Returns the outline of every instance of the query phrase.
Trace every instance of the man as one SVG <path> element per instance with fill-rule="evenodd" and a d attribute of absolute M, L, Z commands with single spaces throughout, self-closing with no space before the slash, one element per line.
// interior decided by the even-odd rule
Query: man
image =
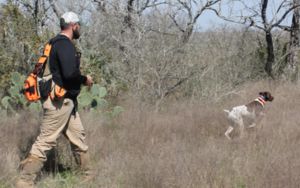
<path fill-rule="evenodd" d="M 20 179 L 17 183 L 17 187 L 34 187 L 34 181 L 38 172 L 41 170 L 46 159 L 46 154 L 52 147 L 56 146 L 56 140 L 62 133 L 69 139 L 74 156 L 77 163 L 87 178 L 91 177 L 91 170 L 89 164 L 88 147 L 85 142 L 85 134 L 77 109 L 77 97 L 80 91 L 81 84 L 88 85 L 94 84 L 90 76 L 83 76 L 80 72 L 80 53 L 76 51 L 75 45 L 73 44 L 72 39 L 78 39 L 80 36 L 80 26 L 82 23 L 74 12 L 68 12 L 63 14 L 60 20 L 61 33 L 49 41 L 52 45 L 52 46 L 49 58 L 50 69 L 52 74 L 54 83 L 63 88 L 67 91 L 64 97 L 60 101 L 53 100 L 49 97 L 42 100 L 42 104 L 44 112 L 40 134 L 37 138 L 36 142 L 33 144 L 28 158 L 21 162 L 24 166 Z"/>

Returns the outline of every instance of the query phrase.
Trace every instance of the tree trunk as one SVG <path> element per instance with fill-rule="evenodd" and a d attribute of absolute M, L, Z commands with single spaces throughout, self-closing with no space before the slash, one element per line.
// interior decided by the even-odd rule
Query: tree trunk
<path fill-rule="evenodd" d="M 294 73 L 296 72 L 296 69 L 298 61 L 299 40 L 299 21 L 300 17 L 299 12 L 299 8 L 295 8 L 294 11 L 292 21 L 290 36 L 290 47 L 289 51 L 290 53 L 288 57 L 288 67 L 291 72 Z M 293 0 L 293 4 L 296 5 L 300 4 L 299 3 L 299 0 Z"/>
<path fill-rule="evenodd" d="M 124 22 L 126 26 L 130 28 L 133 33 L 135 31 L 133 25 L 133 20 L 132 16 L 134 11 L 133 7 L 134 3 L 134 0 L 128 0 L 127 5 L 127 9 L 128 15 L 124 17 Z"/>
<path fill-rule="evenodd" d="M 182 45 L 186 45 L 189 41 L 190 37 L 191 37 L 194 25 L 194 23 L 193 23 L 189 25 L 183 33 L 182 35 L 181 42 Z"/>
<path fill-rule="evenodd" d="M 273 45 L 272 36 L 270 31 L 266 31 L 266 35 L 267 47 L 268 56 L 267 57 L 267 62 L 265 68 L 265 72 L 266 70 L 267 74 L 273 78 L 272 71 L 272 67 L 274 60 L 275 56 L 274 55 L 274 50 Z"/>

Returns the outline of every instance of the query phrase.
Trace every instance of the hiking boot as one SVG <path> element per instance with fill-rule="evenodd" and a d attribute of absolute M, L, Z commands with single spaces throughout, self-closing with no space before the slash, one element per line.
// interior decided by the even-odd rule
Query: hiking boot
<path fill-rule="evenodd" d="M 80 169 L 83 174 L 85 179 L 89 180 L 93 179 L 93 175 L 92 170 L 90 164 L 89 153 L 88 151 L 86 152 L 73 152 L 73 154 L 75 158 L 76 163 L 79 165 Z"/>
<path fill-rule="evenodd" d="M 20 163 L 22 164 L 20 165 L 24 165 L 23 169 L 20 175 L 21 176 L 16 185 L 16 188 L 35 188 L 34 181 L 36 177 L 38 172 L 40 171 L 44 164 L 44 162 L 47 160 L 41 159 L 32 155 L 31 155 Z"/>

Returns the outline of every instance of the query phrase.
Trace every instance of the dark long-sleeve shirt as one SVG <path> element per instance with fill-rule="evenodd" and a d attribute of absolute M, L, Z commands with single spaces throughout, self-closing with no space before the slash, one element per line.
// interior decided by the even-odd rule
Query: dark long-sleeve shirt
<path fill-rule="evenodd" d="M 87 79 L 86 76 L 81 75 L 80 68 L 80 58 L 77 54 L 77 51 L 72 41 L 65 35 L 60 34 L 55 37 L 52 40 L 53 45 L 50 54 L 50 70 L 53 75 L 53 79 L 56 84 L 63 88 L 67 90 L 66 98 L 76 99 L 80 91 L 81 84 L 85 83 Z"/>

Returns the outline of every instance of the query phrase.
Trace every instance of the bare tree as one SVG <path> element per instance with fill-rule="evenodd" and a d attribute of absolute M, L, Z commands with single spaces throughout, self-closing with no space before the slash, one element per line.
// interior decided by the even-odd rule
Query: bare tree
<path fill-rule="evenodd" d="M 293 10 L 292 22 L 290 27 L 281 25 L 277 26 L 289 32 L 290 32 L 290 45 L 288 59 L 288 69 L 293 73 L 295 73 L 298 62 L 298 58 L 299 42 L 299 32 L 300 34 L 299 22 L 300 16 L 299 12 L 300 10 L 299 5 L 299 0 L 293 0 L 293 6 L 296 7 L 298 7 Z"/>
<path fill-rule="evenodd" d="M 218 16 L 223 19 L 229 21 L 244 24 L 249 24 L 249 27 L 253 27 L 257 28 L 261 30 L 265 33 L 265 37 L 267 49 L 267 60 L 265 66 L 265 70 L 270 77 L 274 78 L 272 71 L 272 67 L 275 61 L 274 48 L 272 33 L 272 29 L 279 26 L 287 16 L 290 12 L 299 7 L 299 4 L 293 4 L 287 0 L 282 0 L 278 5 L 273 16 L 269 22 L 267 15 L 267 11 L 269 3 L 269 0 L 262 0 L 258 2 L 251 2 L 243 0 L 239 1 L 232 0 L 228 3 L 238 3 L 243 6 L 241 13 L 239 17 L 240 21 L 228 17 L 219 13 L 222 11 L 215 11 Z M 233 5 L 229 12 L 231 13 L 235 11 Z"/>
<path fill-rule="evenodd" d="M 169 5 L 175 8 L 172 8 L 168 15 L 170 16 L 176 26 L 182 34 L 181 37 L 181 45 L 183 45 L 187 44 L 192 34 L 195 25 L 197 21 L 197 20 L 200 16 L 205 10 L 214 9 L 213 6 L 214 5 L 221 1 L 222 0 L 216 0 L 198 1 L 198 2 L 194 0 L 192 1 L 182 0 L 179 0 L 175 1 L 169 1 Z M 181 13 L 182 13 L 186 15 L 187 19 L 186 19 L 185 23 L 180 23 L 179 19 L 180 20 L 183 16 L 177 16 Z"/>
<path fill-rule="evenodd" d="M 188 28 L 186 32 L 187 37 L 183 37 L 182 33 L 174 23 L 170 16 L 170 8 L 175 9 L 175 5 L 169 2 L 153 0 L 131 0 L 127 1 L 106 1 L 105 12 L 105 16 L 99 16 L 97 21 L 94 27 L 99 29 L 91 30 L 90 34 L 100 37 L 97 39 L 93 38 L 90 42 L 99 41 L 97 45 L 102 45 L 106 47 L 107 52 L 112 55 L 115 77 L 126 83 L 129 88 L 135 91 L 143 97 L 148 96 L 156 99 L 160 101 L 173 92 L 189 79 L 197 73 L 204 71 L 206 65 L 200 61 L 197 65 L 200 68 L 195 68 L 196 64 L 192 63 L 191 58 L 195 58 L 188 56 L 184 46 L 188 47 L 189 43 L 189 38 L 192 34 L 193 26 Z M 98 14 L 103 15 L 103 9 L 98 9 Z M 95 3 L 98 8 L 99 3 L 104 4 L 99 1 Z M 174 19 L 180 19 L 179 13 Z M 184 39 L 186 45 L 181 45 Z M 195 17 L 193 22 L 197 22 Z"/>
<path fill-rule="evenodd" d="M 92 2 L 96 3 L 97 7 L 97 11 L 102 11 L 100 12 L 106 13 L 106 9 L 105 8 L 106 4 L 106 0 L 95 0 Z"/>
<path fill-rule="evenodd" d="M 266 64 L 265 69 L 269 76 L 273 77 L 272 72 L 272 66 L 275 60 L 274 50 L 273 41 L 271 30 L 275 27 L 279 26 L 279 25 L 286 17 L 291 11 L 300 6 L 298 5 L 291 5 L 289 1 L 283 0 L 280 4 L 274 16 L 271 20 L 272 21 L 268 22 L 266 11 L 267 11 L 268 4 L 268 0 L 262 0 L 260 4 L 261 11 L 260 15 L 255 9 L 247 9 L 255 13 L 255 16 L 249 18 L 250 22 L 251 22 L 250 26 L 253 26 L 257 28 L 262 29 L 265 33 L 266 40 L 267 44 L 267 52 L 268 52 L 267 56 L 267 60 Z M 276 19 L 277 14 L 286 6 L 290 7 L 286 10 L 285 10 L 281 17 L 278 18 L 280 19 Z M 262 26 L 258 25 L 259 21 L 257 21 L 255 17 L 257 17 L 257 16 L 261 18 L 262 22 Z"/>
<path fill-rule="evenodd" d="M 46 21 L 50 19 L 51 21 L 52 19 L 52 15 L 51 17 L 50 11 L 52 11 L 55 13 L 57 17 L 60 15 L 60 11 L 59 10 L 56 6 L 54 2 L 54 0 L 17 0 L 17 2 L 18 2 L 24 6 L 27 11 L 27 13 L 28 11 L 34 20 L 35 20 L 36 31 L 40 36 L 43 32 L 43 28 L 46 24 Z"/>

